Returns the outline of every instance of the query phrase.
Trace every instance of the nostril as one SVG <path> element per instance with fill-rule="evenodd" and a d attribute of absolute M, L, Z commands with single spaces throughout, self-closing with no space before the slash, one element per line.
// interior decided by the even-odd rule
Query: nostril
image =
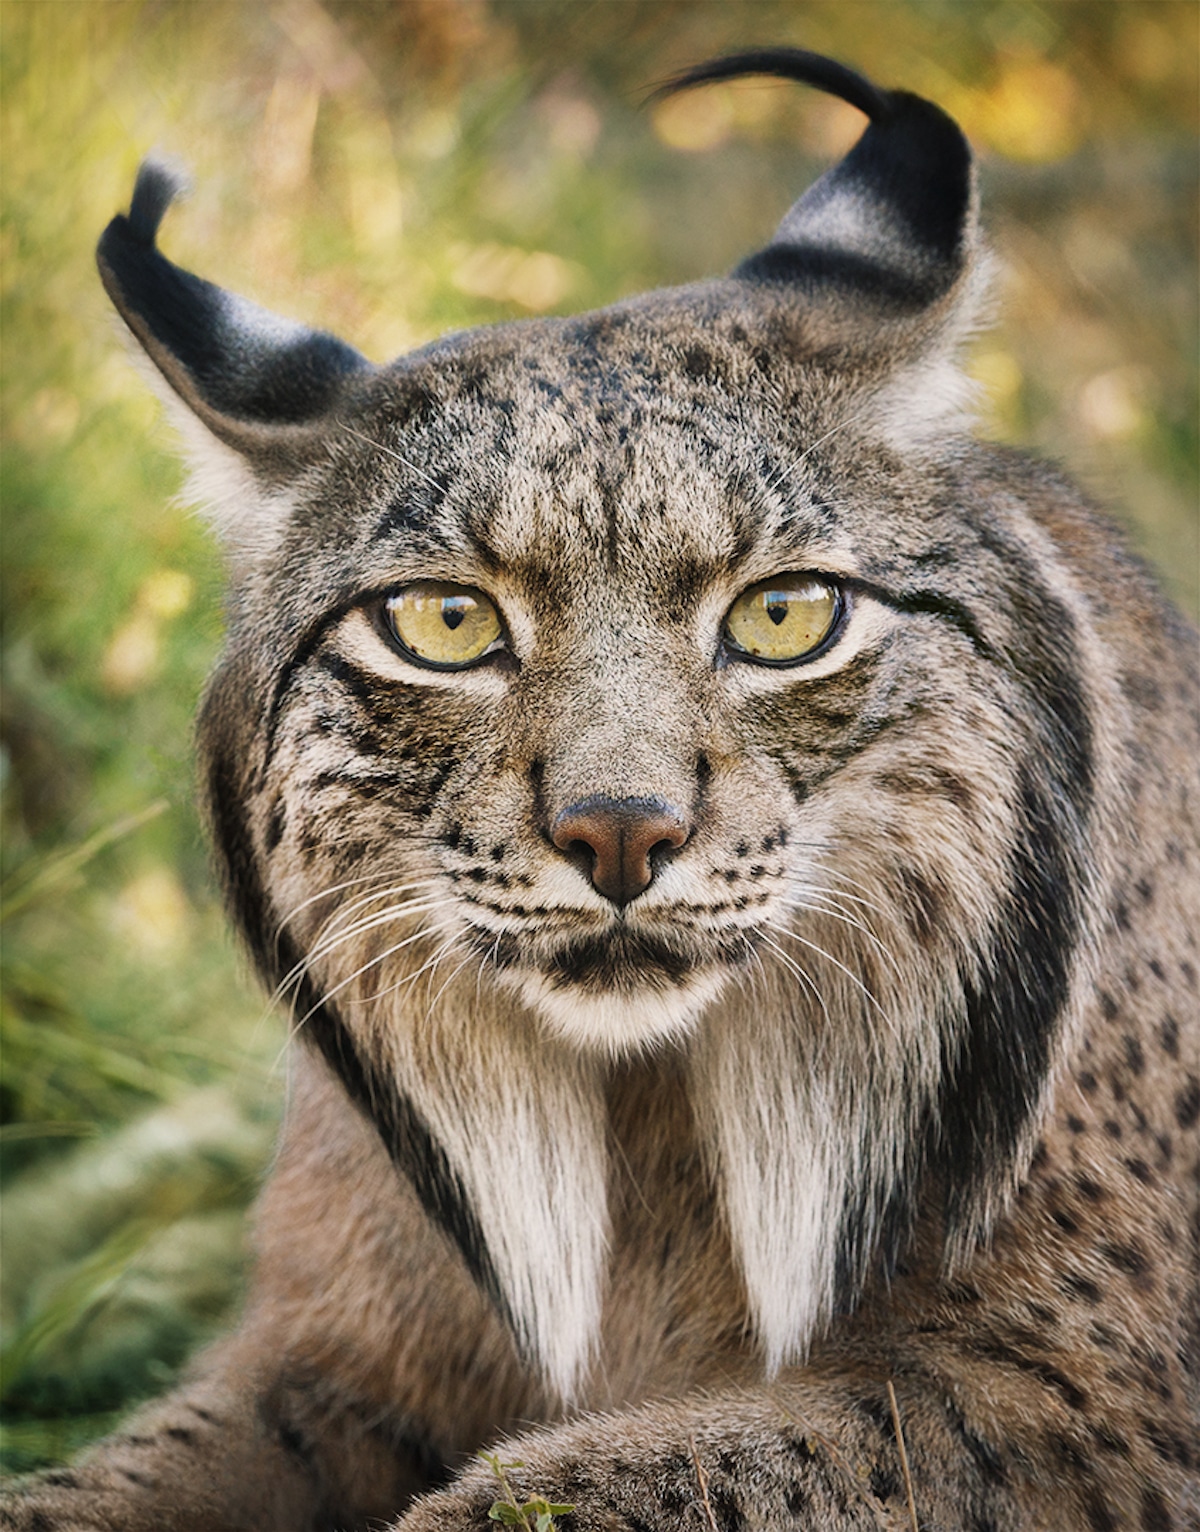
<path fill-rule="evenodd" d="M 686 836 L 678 836 L 672 835 L 664 837 L 653 844 L 647 853 L 652 864 L 657 869 L 657 864 L 665 854 L 680 848 L 686 840 Z"/>
<path fill-rule="evenodd" d="M 567 857 L 591 877 L 597 854 L 595 847 L 586 840 L 577 837 L 564 842 L 553 836 L 555 845 L 565 853 Z"/>

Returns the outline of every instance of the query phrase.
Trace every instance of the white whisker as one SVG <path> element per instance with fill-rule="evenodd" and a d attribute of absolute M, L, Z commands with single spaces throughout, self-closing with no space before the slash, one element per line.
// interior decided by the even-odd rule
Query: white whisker
<path fill-rule="evenodd" d="M 498 933 L 494 942 L 480 962 L 476 980 L 476 1004 L 481 1003 L 481 988 L 483 976 L 487 963 L 495 961 L 502 939 L 502 933 Z"/>
<path fill-rule="evenodd" d="M 403 918 L 412 918 L 455 903 L 452 897 L 447 896 L 439 899 L 395 905 L 363 916 L 357 921 L 343 929 L 332 930 L 320 941 L 314 944 L 309 954 L 309 962 L 323 958 L 347 943 L 373 930 Z"/>
<path fill-rule="evenodd" d="M 434 969 L 442 959 L 457 943 L 461 933 L 453 931 L 442 942 L 433 955 L 412 974 L 404 974 L 386 986 L 369 994 L 356 996 L 347 1004 L 358 1005 L 377 1002 L 411 983 L 422 974 Z M 433 931 L 422 933 L 431 937 L 442 937 L 445 927 Z"/>
<path fill-rule="evenodd" d="M 865 936 L 879 956 L 898 978 L 901 972 L 900 967 L 891 953 L 870 926 L 848 914 L 837 906 L 831 896 L 807 891 L 804 895 L 794 897 L 790 904 L 791 908 L 799 912 L 807 912 L 822 915 L 839 921 L 859 931 Z"/>
<path fill-rule="evenodd" d="M 761 1001 L 765 996 L 766 971 L 762 956 L 757 947 L 747 934 L 742 934 L 741 938 L 742 944 L 749 957 L 753 959 L 754 967 L 748 976 L 751 996 Z M 743 975 L 738 974 L 739 985 Z"/>
<path fill-rule="evenodd" d="M 332 933 L 325 939 L 316 943 L 311 949 L 278 983 L 272 996 L 272 1002 L 281 1002 L 291 990 L 297 989 L 314 964 L 322 960 L 342 946 L 376 928 L 404 918 L 418 916 L 454 903 L 453 897 L 447 896 L 441 899 L 397 906 L 367 917 L 344 930 Z"/>
<path fill-rule="evenodd" d="M 433 1011 L 442 995 L 462 971 L 478 955 L 468 947 L 467 955 L 442 984 L 437 992 L 428 1003 L 426 1014 L 427 1021 L 432 1015 Z"/>
<path fill-rule="evenodd" d="M 301 912 L 313 904 L 343 891 L 348 888 L 371 882 L 383 882 L 386 878 L 386 874 L 373 873 L 351 878 L 328 886 L 308 896 L 282 917 L 279 927 L 284 928 L 293 922 Z"/>
<path fill-rule="evenodd" d="M 330 989 L 324 991 L 316 1002 L 295 1025 L 294 1030 L 298 1031 L 317 1011 L 364 974 L 398 952 L 418 941 L 429 937 L 431 933 L 425 930 L 421 930 L 386 948 L 387 949 L 362 964 Z M 408 982 L 411 975 L 398 982 Z M 379 996 L 365 997 L 373 999 Z"/>
<path fill-rule="evenodd" d="M 788 466 L 778 484 L 780 484 L 804 464 L 811 454 L 834 436 L 855 423 L 871 412 L 874 407 L 874 399 L 869 399 L 862 407 L 843 417 L 821 436 L 807 446 L 797 459 Z"/>
<path fill-rule="evenodd" d="M 840 869 L 832 867 L 825 860 L 819 863 L 819 874 L 822 881 L 842 886 L 837 887 L 836 891 L 840 897 L 859 903 L 879 914 L 884 915 L 889 914 L 887 906 L 880 905 L 877 901 L 847 892 L 847 888 L 875 892 L 875 886 L 853 878 Z"/>
<path fill-rule="evenodd" d="M 424 880 L 419 884 L 381 886 L 370 894 L 365 895 L 334 911 L 323 921 L 311 939 L 310 946 L 313 950 L 332 937 L 358 912 L 385 899 L 395 899 L 406 893 L 411 893 L 419 889 L 440 889 L 444 897 L 452 897 L 446 893 L 439 880 Z M 394 905 L 392 909 L 409 908 L 415 911 L 422 905 L 423 901 L 413 900 L 408 906 Z"/>
<path fill-rule="evenodd" d="M 829 952 L 791 929 L 774 922 L 767 922 L 771 928 L 800 943 L 828 961 L 853 983 L 876 1010 L 895 1037 L 899 1040 L 899 1032 L 892 1019 L 861 979 Z"/>
<path fill-rule="evenodd" d="M 814 981 L 804 968 L 769 937 L 760 932 L 759 940 L 767 945 L 776 954 L 778 961 L 797 977 L 806 988 L 810 991 L 821 1007 L 827 1023 L 831 1023 L 831 1017 L 823 997 Z"/>
<path fill-rule="evenodd" d="M 327 918 L 326 925 L 335 924 L 360 908 L 385 897 L 392 897 L 436 887 L 444 887 L 443 879 L 433 877 L 402 884 L 381 883 L 378 887 L 369 893 L 365 894 L 345 905 L 341 906 Z"/>
<path fill-rule="evenodd" d="M 348 434 L 357 438 L 374 449 L 400 462 L 410 470 L 440 491 L 446 487 L 439 481 L 401 453 L 373 439 L 351 427 L 343 424 L 342 429 Z"/>

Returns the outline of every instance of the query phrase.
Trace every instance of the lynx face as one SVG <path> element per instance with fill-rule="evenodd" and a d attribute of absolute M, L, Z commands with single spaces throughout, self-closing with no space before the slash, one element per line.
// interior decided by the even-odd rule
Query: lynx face
<path fill-rule="evenodd" d="M 1090 892 L 1109 851 L 1092 804 L 1113 773 L 1085 698 L 1115 691 L 1075 571 L 1045 530 L 1030 469 L 968 441 L 956 352 L 982 285 L 970 157 L 956 126 L 933 106 L 821 64 L 816 83 L 851 95 L 873 121 L 857 149 L 791 209 L 772 244 L 725 280 L 653 295 L 591 315 L 456 336 L 378 370 L 334 338 L 287 326 L 170 265 L 153 245 L 173 185 L 152 165 L 100 246 L 101 271 L 126 319 L 170 384 L 205 493 L 231 547 L 236 585 L 233 629 L 201 719 L 209 804 L 235 910 L 266 976 L 294 1001 L 298 1034 L 321 1049 L 562 1396 L 588 1368 L 606 1283 L 605 1075 L 619 1058 L 670 1048 L 683 1068 L 769 1369 L 803 1354 L 813 1336 L 905 1242 L 930 1177 L 942 1188 L 949 1263 L 985 1233 L 1027 1160 L 1055 1046 L 1070 1032 L 1088 981 Z"/>
<path fill-rule="evenodd" d="M 570 361 L 587 327 L 552 328 L 536 349 L 468 346 L 458 365 L 477 379 L 438 416 L 425 441 L 398 433 L 383 409 L 337 450 L 348 459 L 311 492 L 318 503 L 345 499 L 344 481 L 374 460 L 384 467 L 352 549 L 340 548 L 338 590 L 360 589 L 311 617 L 321 630 L 279 699 L 266 771 L 261 849 L 273 904 L 284 913 L 306 902 L 306 944 L 332 912 L 324 891 L 354 877 L 354 917 L 340 913 L 318 971 L 326 988 L 345 978 L 347 948 L 376 990 L 412 973 L 411 948 L 387 955 L 409 903 L 421 906 L 419 947 L 433 987 L 464 963 L 484 988 L 510 988 L 568 1041 L 615 1054 L 680 1034 L 726 986 L 752 987 L 765 963 L 801 976 L 852 948 L 850 976 L 874 992 L 892 955 L 871 922 L 929 923 L 920 900 L 950 899 L 960 933 L 979 927 L 969 905 L 990 856 L 986 824 L 1015 795 L 1003 714 L 1011 695 L 961 606 L 963 579 L 943 570 L 936 591 L 945 612 L 912 610 L 915 569 L 900 537 L 879 532 L 921 488 L 900 458 L 836 426 L 862 407 L 809 379 L 796 430 L 737 399 L 737 380 L 752 369 L 748 340 L 719 334 L 691 352 L 683 383 L 664 371 L 631 389 L 630 350 L 669 347 L 662 323 L 635 314 L 611 328 L 607 362 L 620 386 L 607 390 Z M 973 682 L 947 718 L 932 707 L 948 666 Z M 911 537 L 962 535 L 930 506 Z M 968 784 L 985 773 L 990 807 L 980 823 Z M 404 452 L 437 486 L 406 471 Z M 977 868 L 965 886 L 955 855 Z"/>
<path fill-rule="evenodd" d="M 909 509 L 929 483 L 861 431 L 862 404 L 798 375 L 808 397 L 793 423 L 738 401 L 738 381 L 752 369 L 748 341 L 717 333 L 680 380 L 665 372 L 632 390 L 628 351 L 670 346 L 662 326 L 636 314 L 612 328 L 609 365 L 622 386 L 608 393 L 568 361 L 585 327 L 552 329 L 534 354 L 468 347 L 459 365 L 478 377 L 422 440 L 398 434 L 382 409 L 337 451 L 348 459 L 310 491 L 318 504 L 346 498 L 345 482 L 375 461 L 380 487 L 363 507 L 354 546 L 338 548 L 338 603 L 313 607 L 305 657 L 278 698 L 261 802 L 261 846 L 273 905 L 284 914 L 302 905 L 307 944 L 332 912 L 326 891 L 353 877 L 354 918 L 340 914 L 317 972 L 328 989 L 360 963 L 375 990 L 413 972 L 410 947 L 388 955 L 407 905 L 418 904 L 429 988 L 465 962 L 483 987 L 509 987 L 568 1041 L 614 1053 L 680 1034 L 726 986 L 752 987 L 764 964 L 788 969 L 814 1000 L 833 963 L 875 994 L 914 944 L 957 962 L 987 927 L 978 908 L 1007 883 L 1005 823 L 1019 796 L 1007 715 L 1021 706 L 1019 683 L 989 653 L 991 618 L 968 605 L 981 565 L 956 507 Z M 405 644 L 404 593 L 425 591 L 442 649 Z M 443 619 L 458 602 L 488 613 L 474 652 Z M 997 558 L 995 580 L 1029 584 L 1029 572 Z M 949 673 L 957 677 L 954 706 L 939 705 Z M 948 550 L 931 580 L 927 544 Z M 1047 590 L 1038 601 L 1043 624 L 1057 603 Z M 405 469 L 404 451 L 439 488 Z"/>

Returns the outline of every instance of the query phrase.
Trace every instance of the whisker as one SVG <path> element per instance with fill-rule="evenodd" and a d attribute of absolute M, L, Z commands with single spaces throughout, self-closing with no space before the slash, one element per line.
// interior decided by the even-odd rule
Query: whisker
<path fill-rule="evenodd" d="M 344 913 L 345 924 L 340 921 L 326 921 L 308 948 L 310 956 L 342 944 L 353 935 L 370 928 L 375 924 L 405 915 L 416 915 L 455 901 L 452 895 L 443 892 L 439 897 L 428 897 L 393 902 L 380 909 L 369 909 L 375 900 L 358 901 L 355 913 L 348 909 Z M 394 890 L 380 890 L 380 898 L 393 898 Z"/>
<path fill-rule="evenodd" d="M 417 464 L 399 452 L 371 438 L 344 423 L 341 428 L 348 434 L 357 438 L 374 449 L 400 462 L 410 470 L 440 491 L 446 487 L 438 480 L 424 470 Z"/>
<path fill-rule="evenodd" d="M 332 897 L 348 888 L 375 880 L 382 881 L 381 874 L 366 874 L 330 885 L 307 897 L 280 918 L 275 930 L 273 939 L 277 954 L 282 937 L 287 929 L 305 909 L 321 900 Z"/>
<path fill-rule="evenodd" d="M 878 955 L 888 966 L 896 977 L 900 976 L 901 970 L 893 955 L 870 926 L 841 910 L 833 901 L 832 897 L 818 893 L 794 898 L 789 906 L 800 912 L 807 912 L 828 916 L 860 931 L 868 940 Z"/>
<path fill-rule="evenodd" d="M 414 917 L 456 902 L 450 895 L 438 899 L 392 905 L 372 913 L 362 915 L 358 920 L 343 928 L 333 928 L 309 950 L 309 961 L 326 956 L 349 941 L 378 927 L 404 917 Z"/>
<path fill-rule="evenodd" d="M 421 930 L 405 938 L 362 964 L 330 989 L 324 991 L 318 1000 L 295 1025 L 295 1031 L 300 1030 L 316 1011 L 326 1004 L 349 985 L 359 979 L 362 975 L 413 943 L 429 936 L 429 932 Z M 409 976 L 399 982 L 408 982 Z M 364 997 L 373 1000 L 379 996 Z"/>
<path fill-rule="evenodd" d="M 488 959 L 495 967 L 497 974 L 502 972 L 499 962 L 500 937 L 498 935 L 497 940 L 489 950 Z"/>
<path fill-rule="evenodd" d="M 372 998 L 377 999 L 399 990 L 413 983 L 422 976 L 434 970 L 458 940 L 459 933 L 454 932 L 440 945 L 430 958 L 411 974 L 404 975 Z"/>
<path fill-rule="evenodd" d="M 304 910 L 320 900 L 331 898 L 348 888 L 372 882 L 378 885 L 375 891 L 330 912 L 317 929 L 310 945 L 319 943 L 330 929 L 355 910 L 378 899 L 437 885 L 440 879 L 428 878 L 401 885 L 387 885 L 387 875 L 370 874 L 345 880 L 322 889 L 303 900 L 282 917 L 276 930 L 274 939 L 277 948 L 285 929 L 295 921 Z M 276 1001 L 293 977 L 290 973 L 280 984 L 272 998 Z M 303 959 L 295 966 L 302 971 Z"/>
<path fill-rule="evenodd" d="M 862 904 L 880 914 L 890 913 L 887 907 L 871 899 L 866 899 L 859 895 L 848 893 L 846 889 L 851 888 L 873 892 L 874 886 L 853 878 L 840 869 L 832 867 L 828 862 L 822 860 L 819 864 L 818 870 L 820 878 L 825 882 L 840 885 L 836 890 L 841 897 Z"/>
<path fill-rule="evenodd" d="M 807 446 L 797 459 L 788 466 L 780 483 L 803 465 L 812 453 L 838 433 L 854 424 L 870 412 L 873 406 L 873 400 L 868 400 L 862 407 L 843 417 L 821 436 Z"/>
<path fill-rule="evenodd" d="M 806 970 L 769 937 L 760 931 L 758 939 L 772 949 L 780 963 L 793 973 L 812 994 L 821 1007 L 827 1023 L 832 1023 L 829 1010 L 819 989 Z"/>
<path fill-rule="evenodd" d="M 468 948 L 467 955 L 442 984 L 437 992 L 428 1003 L 426 1013 L 427 1021 L 432 1015 L 433 1011 L 442 995 L 462 971 L 477 954 Z"/>
<path fill-rule="evenodd" d="M 358 911 L 383 899 L 394 898 L 423 889 L 439 888 L 446 893 L 440 879 L 429 879 L 417 883 L 397 885 L 392 884 L 382 885 L 375 890 L 331 912 L 318 928 L 312 939 L 314 945 L 322 941 Z"/>
<path fill-rule="evenodd" d="M 324 960 L 339 947 L 368 931 L 397 919 L 401 915 L 408 915 L 414 913 L 427 913 L 443 904 L 451 904 L 453 900 L 443 900 L 415 911 L 410 907 L 401 907 L 364 920 L 354 927 L 341 933 L 322 948 L 307 954 L 302 964 L 296 966 L 299 971 L 296 981 L 306 976 L 317 963 Z M 391 947 L 369 959 L 351 974 L 349 980 L 342 981 L 337 987 L 341 987 L 366 969 L 383 960 L 392 953 L 430 933 L 423 927 Z M 328 999 L 335 991 L 328 991 L 323 998 Z"/>
<path fill-rule="evenodd" d="M 305 898 L 281 918 L 280 926 L 285 927 L 294 921 L 301 912 L 312 904 L 341 892 L 348 888 L 375 881 L 382 882 L 386 880 L 387 874 L 371 873 L 348 879 L 328 886 Z"/>
<path fill-rule="evenodd" d="M 411 983 L 422 974 L 435 967 L 459 939 L 460 933 L 453 930 L 437 949 L 428 961 L 411 974 L 404 974 L 388 985 L 370 994 L 355 997 L 347 1003 L 357 1005 L 375 1002 L 395 992 Z M 442 936 L 444 928 L 426 934 L 433 936 Z"/>
<path fill-rule="evenodd" d="M 790 938 L 799 942 L 831 963 L 859 989 L 864 996 L 875 1008 L 884 1022 L 899 1041 L 899 1032 L 892 1019 L 861 979 L 829 952 L 796 932 L 775 922 L 767 922 L 773 929 Z"/>
<path fill-rule="evenodd" d="M 427 879 L 407 884 L 381 884 L 375 889 L 339 907 L 327 917 L 321 929 L 325 930 L 348 918 L 357 910 L 383 899 L 420 892 L 439 887 L 445 888 L 441 879 Z"/>
<path fill-rule="evenodd" d="M 764 987 L 766 982 L 766 971 L 762 956 L 757 947 L 747 934 L 742 933 L 741 938 L 742 944 L 748 955 L 754 960 L 754 969 L 749 975 L 750 992 L 752 997 L 765 1001 L 766 996 Z M 738 974 L 739 982 L 742 976 Z"/>
<path fill-rule="evenodd" d="M 273 1003 L 283 1002 L 289 991 L 296 989 L 315 963 L 327 957 L 338 948 L 373 929 L 399 919 L 425 914 L 455 902 L 450 895 L 442 899 L 397 906 L 364 918 L 344 930 L 333 933 L 313 946 L 278 983 L 271 997 Z"/>
<path fill-rule="evenodd" d="M 487 963 L 496 960 L 501 942 L 503 933 L 497 933 L 495 941 L 481 960 L 476 981 L 476 1004 L 481 1003 L 481 987 L 483 974 Z"/>

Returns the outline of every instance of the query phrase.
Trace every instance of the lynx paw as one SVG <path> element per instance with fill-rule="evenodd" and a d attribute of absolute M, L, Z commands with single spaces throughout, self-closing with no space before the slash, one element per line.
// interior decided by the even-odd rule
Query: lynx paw
<path fill-rule="evenodd" d="M 483 1532 L 507 1523 L 536 1532 L 677 1532 L 681 1528 L 753 1527 L 763 1532 L 823 1532 L 890 1527 L 889 1509 L 858 1484 L 842 1482 L 844 1476 L 801 1435 L 786 1431 L 740 1440 L 718 1432 L 635 1429 L 611 1419 L 587 1421 L 509 1442 L 499 1455 L 486 1454 L 452 1486 L 419 1501 L 394 1532 Z"/>

